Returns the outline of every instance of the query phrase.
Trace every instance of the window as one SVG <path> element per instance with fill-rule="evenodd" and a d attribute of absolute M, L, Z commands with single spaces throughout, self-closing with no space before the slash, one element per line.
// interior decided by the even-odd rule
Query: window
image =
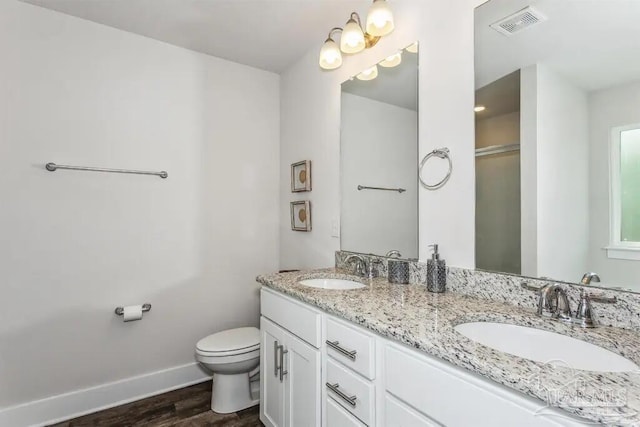
<path fill-rule="evenodd" d="M 607 250 L 609 258 L 640 260 L 640 124 L 636 124 L 612 129 L 612 134 L 610 151 L 611 155 L 611 242 Z"/>

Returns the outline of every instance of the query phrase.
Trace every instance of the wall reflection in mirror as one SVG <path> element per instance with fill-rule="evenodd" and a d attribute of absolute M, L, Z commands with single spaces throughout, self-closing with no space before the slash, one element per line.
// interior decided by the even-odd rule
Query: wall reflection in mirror
<path fill-rule="evenodd" d="M 418 186 L 417 182 L 418 144 L 418 62 L 417 43 L 393 54 L 375 66 L 364 70 L 356 76 L 342 84 L 341 113 L 341 250 L 384 255 L 393 250 L 399 251 L 403 258 L 418 258 Z"/>
<path fill-rule="evenodd" d="M 476 123 L 476 268 L 579 283 L 586 272 L 598 273 L 590 284 L 640 291 L 640 42 L 640 2 L 633 0 L 584 1 L 562 0 L 492 0 L 475 9 Z"/>

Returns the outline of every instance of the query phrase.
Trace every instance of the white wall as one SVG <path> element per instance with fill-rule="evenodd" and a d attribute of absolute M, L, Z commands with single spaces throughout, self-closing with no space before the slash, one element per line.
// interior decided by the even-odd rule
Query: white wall
<path fill-rule="evenodd" d="M 523 118 L 521 159 L 523 167 L 523 183 L 522 194 L 529 199 L 522 204 L 523 228 L 527 227 L 522 236 L 523 257 L 531 254 L 523 248 L 535 247 L 536 254 L 535 271 L 529 270 L 533 264 L 530 260 L 523 259 L 523 274 L 548 277 L 562 280 L 575 281 L 581 278 L 587 258 L 589 209 L 588 198 L 588 148 L 588 117 L 587 94 L 546 66 L 539 64 L 523 71 L 521 88 L 535 87 L 535 114 L 538 120 L 533 122 L 531 105 L 531 90 L 523 90 L 521 97 Z M 530 184 L 529 155 L 533 149 L 531 144 L 535 144 L 535 185 Z M 535 193 L 535 222 L 528 216 L 531 208 L 531 193 Z M 532 226 L 536 226 L 536 237 L 534 241 L 529 240 Z M 535 136 L 524 133 L 531 132 L 530 123 L 536 123 Z"/>
<path fill-rule="evenodd" d="M 609 197 L 610 189 L 609 166 L 609 144 L 611 128 L 640 122 L 640 82 L 633 83 L 593 92 L 589 94 L 590 134 L 589 183 L 590 193 L 590 236 L 588 260 L 588 269 L 596 272 L 600 275 L 602 282 L 610 285 L 630 287 L 636 290 L 640 288 L 640 261 L 609 259 L 604 248 L 610 244 L 609 230 L 610 218 Z"/>
<path fill-rule="evenodd" d="M 277 269 L 278 211 L 279 76 L 207 56 L 16 1 L 0 2 L 0 50 L 4 56 L 0 70 L 0 200 L 0 259 L 2 308 L 0 312 L 0 410 L 23 402 L 194 362 L 194 344 L 205 335 L 227 328 L 258 324 L 258 288 L 255 275 Z M 47 162 L 168 171 L 170 178 L 66 171 L 46 172 L 42 166 Z M 154 308 L 141 321 L 125 324 L 113 312 L 115 306 L 151 302 Z"/>
<path fill-rule="evenodd" d="M 474 7 L 481 4 L 481 0 L 398 0 L 392 3 L 397 29 L 368 51 L 346 58 L 340 70 L 322 72 L 317 63 L 321 42 L 281 76 L 281 142 L 280 161 L 283 166 L 305 159 L 313 160 L 313 190 L 308 196 L 312 202 L 314 230 L 308 234 L 290 231 L 289 202 L 297 198 L 290 192 L 289 170 L 282 166 L 280 189 L 280 263 L 282 268 L 306 268 L 334 265 L 334 251 L 339 249 L 339 239 L 331 236 L 331 221 L 339 217 L 340 205 L 339 164 L 340 82 L 416 40 L 420 41 L 419 75 L 419 134 L 420 158 L 433 149 L 445 146 L 450 148 L 454 164 L 453 175 L 445 187 L 433 192 L 420 188 L 419 246 L 422 260 L 428 257 L 428 244 L 438 242 L 442 255 L 451 266 L 474 267 L 474 179 L 474 78 L 473 61 Z"/>
<path fill-rule="evenodd" d="M 417 112 L 407 109 L 347 93 L 342 93 L 341 110 L 342 129 L 341 142 L 341 244 L 343 249 L 356 252 L 384 254 L 393 249 L 399 250 L 403 257 L 417 258 L 418 240 L 418 189 L 416 169 L 407 166 L 417 164 Z M 401 193 L 389 191 L 368 190 L 358 191 L 358 185 L 383 187 L 404 188 L 405 192 Z"/>

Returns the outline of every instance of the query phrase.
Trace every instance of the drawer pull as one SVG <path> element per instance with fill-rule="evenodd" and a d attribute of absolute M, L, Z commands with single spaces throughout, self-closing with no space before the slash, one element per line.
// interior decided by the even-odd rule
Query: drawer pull
<path fill-rule="evenodd" d="M 326 340 L 326 344 L 330 347 L 338 352 L 343 355 L 354 361 L 356 360 L 356 355 L 357 351 L 356 350 L 352 350 L 350 351 L 345 349 L 339 345 L 339 341 L 334 341 Z"/>
<path fill-rule="evenodd" d="M 332 384 L 328 382 L 326 384 L 327 388 L 338 395 L 339 397 L 345 401 L 350 405 L 353 407 L 356 407 L 356 404 L 357 396 L 353 395 L 354 396 L 349 396 L 339 389 L 339 385 L 338 383 Z"/>

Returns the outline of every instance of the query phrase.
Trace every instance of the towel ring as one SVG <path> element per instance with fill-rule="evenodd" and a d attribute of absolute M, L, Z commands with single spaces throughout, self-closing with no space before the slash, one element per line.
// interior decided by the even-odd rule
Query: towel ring
<path fill-rule="evenodd" d="M 420 163 L 419 168 L 419 179 L 422 184 L 426 189 L 431 190 L 435 190 L 440 188 L 446 184 L 450 177 L 452 173 L 452 161 L 450 157 L 448 148 L 444 147 L 444 148 L 435 149 L 429 153 L 424 157 Z M 422 177 L 422 170 L 426 163 L 430 158 L 434 156 L 448 161 L 448 171 L 446 175 L 442 180 L 435 184 L 429 184 L 424 181 Z"/>

